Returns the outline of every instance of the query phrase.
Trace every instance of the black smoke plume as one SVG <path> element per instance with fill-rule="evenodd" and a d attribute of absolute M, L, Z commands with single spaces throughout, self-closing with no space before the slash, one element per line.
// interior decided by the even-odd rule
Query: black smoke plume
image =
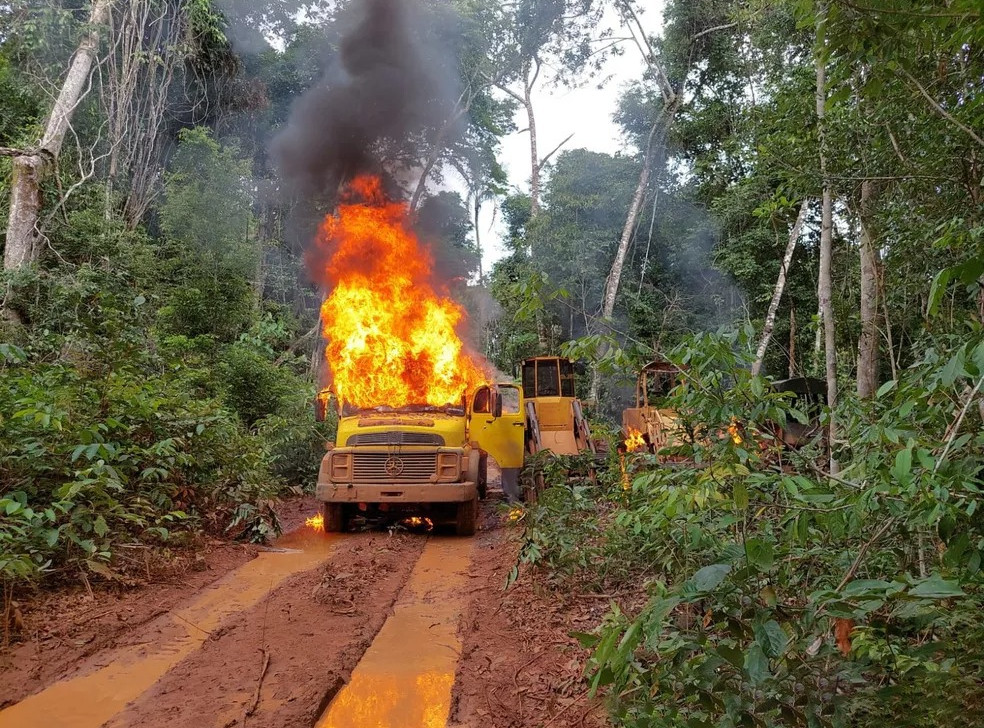
<path fill-rule="evenodd" d="M 339 185 L 362 172 L 380 173 L 385 149 L 387 159 L 414 159 L 412 144 L 448 120 L 459 83 L 456 77 L 453 56 L 443 41 L 449 37 L 447 22 L 415 0 L 353 0 L 338 17 L 343 31 L 339 47 L 320 83 L 295 102 L 287 126 L 274 140 L 273 155 L 282 177 L 293 190 L 311 198 L 333 196 Z"/>

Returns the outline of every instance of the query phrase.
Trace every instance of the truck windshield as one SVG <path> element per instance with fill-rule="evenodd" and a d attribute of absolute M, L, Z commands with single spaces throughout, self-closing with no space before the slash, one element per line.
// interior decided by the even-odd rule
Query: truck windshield
<path fill-rule="evenodd" d="M 413 414 L 426 413 L 439 413 L 457 416 L 462 416 L 465 412 L 464 405 L 447 405 L 437 406 L 424 404 L 395 407 L 384 405 L 367 408 L 361 408 L 345 403 L 342 407 L 342 416 L 369 414 L 409 413 Z"/>

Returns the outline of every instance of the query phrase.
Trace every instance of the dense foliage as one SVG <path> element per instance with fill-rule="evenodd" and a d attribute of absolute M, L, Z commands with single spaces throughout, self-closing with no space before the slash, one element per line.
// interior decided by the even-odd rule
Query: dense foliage
<path fill-rule="evenodd" d="M 658 30 L 651 3 L 635 0 L 426 0 L 442 71 L 455 79 L 446 122 L 430 118 L 407 137 L 376 140 L 388 186 L 409 200 L 442 276 L 471 310 L 477 343 L 503 372 L 529 354 L 566 353 L 580 360 L 599 431 L 616 432 L 636 368 L 665 355 L 685 369 L 668 405 L 679 413 L 685 435 L 659 456 L 611 456 L 596 481 L 570 480 L 571 462 L 537 461 L 551 486 L 528 512 L 522 558 L 552 583 L 619 595 L 601 627 L 581 637 L 593 650 L 587 679 L 607 696 L 617 726 L 928 725 L 981 722 L 981 483 L 984 281 L 984 26 L 978 0 L 667 0 Z M 349 3 L 312 6 L 290 0 L 254 7 L 175 2 L 20 0 L 0 7 L 0 219 L 11 219 L 18 160 L 33 156 L 45 167 L 26 261 L 6 261 L 0 286 L 0 572 L 5 596 L 46 574 L 125 579 L 131 546 L 182 544 L 204 530 L 260 539 L 277 530 L 269 501 L 287 487 L 310 485 L 330 425 L 315 425 L 309 402 L 320 379 L 318 292 L 308 281 L 302 252 L 337 193 L 299 194 L 273 168 L 270 140 L 287 124 L 292 101 L 331 78 Z M 537 106 L 543 85 L 598 83 L 609 53 L 637 53 L 641 68 L 611 112 L 623 135 L 619 153 L 537 146 Z M 59 150 L 37 153 L 58 86 L 90 41 L 95 55 Z M 796 375 L 826 376 L 829 405 L 814 413 L 770 388 L 770 380 Z M 531 145 L 521 188 L 510 188 L 498 159 L 500 138 L 520 127 Z M 503 258 L 484 269 L 481 216 L 494 206 L 501 221 Z M 815 417 L 821 434 L 797 451 L 778 445 L 778 426 Z"/>
<path fill-rule="evenodd" d="M 980 649 L 981 555 L 984 541 L 979 514 L 981 437 L 976 427 L 958 436 L 959 418 L 984 373 L 984 341 L 977 335 L 967 343 L 928 342 L 922 356 L 897 380 L 885 384 L 874 401 L 853 405 L 845 440 L 851 442 L 851 465 L 834 480 L 815 467 L 816 451 L 783 449 L 776 437 L 776 424 L 808 418 L 801 404 L 769 389 L 767 382 L 746 372 L 752 350 L 744 336 L 699 335 L 672 352 L 671 358 L 688 370 L 667 404 L 679 411 L 685 435 L 663 455 L 673 455 L 672 466 L 647 455 L 627 455 L 628 474 L 623 478 L 616 460 L 597 488 L 567 481 L 566 471 L 553 473 L 555 483 L 528 515 L 524 561 L 549 567 L 554 579 L 573 580 L 607 594 L 631 593 L 640 576 L 645 579 L 643 601 L 627 612 L 615 605 L 600 630 L 581 639 L 594 650 L 589 669 L 592 688 L 608 688 L 619 725 L 887 725 L 931 726 L 945 722 L 980 721 L 982 693 L 975 676 L 984 657 Z"/>

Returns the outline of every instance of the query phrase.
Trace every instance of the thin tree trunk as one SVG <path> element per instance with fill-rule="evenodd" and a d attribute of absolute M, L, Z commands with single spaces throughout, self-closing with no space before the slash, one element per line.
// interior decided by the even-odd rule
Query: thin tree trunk
<path fill-rule="evenodd" d="M 772 298 L 765 321 L 762 336 L 751 371 L 752 375 L 756 376 L 760 373 L 766 351 L 772 336 L 776 316 L 797 242 L 807 211 L 808 201 L 804 200 L 801 204 L 796 220 L 790 232 L 786 248 Z"/>
<path fill-rule="evenodd" d="M 790 311 L 789 355 L 788 377 L 793 378 L 796 374 L 798 368 L 796 362 L 796 324 L 795 309 L 791 304 Z"/>
<path fill-rule="evenodd" d="M 40 231 L 38 227 L 41 208 L 41 184 L 49 169 L 55 165 L 74 112 L 82 97 L 88 81 L 99 43 L 99 31 L 108 19 L 111 0 L 93 0 L 88 26 L 73 57 L 59 94 L 53 106 L 40 144 L 32 153 L 13 158 L 12 188 L 3 268 L 10 270 L 34 263 L 40 253 Z"/>
<path fill-rule="evenodd" d="M 483 283 L 484 279 L 483 262 L 482 258 L 483 254 L 480 233 L 479 223 L 480 211 L 482 203 L 481 193 L 476 190 L 474 202 L 474 230 L 475 234 L 476 248 L 478 255 L 478 262 L 479 284 Z"/>
<path fill-rule="evenodd" d="M 662 146 L 679 105 L 679 94 L 663 112 L 653 125 L 648 136 L 643 164 L 639 179 L 622 232 L 615 258 L 605 284 L 602 301 L 602 320 L 610 319 L 614 311 L 615 301 L 627 253 L 641 208 L 653 166 L 657 150 Z M 591 399 L 597 402 L 600 392 L 601 374 L 596 364 L 592 371 Z M 661 126 L 663 132 L 656 135 Z M 608 347 L 602 347 L 604 352 Z"/>
<path fill-rule="evenodd" d="M 527 113 L 530 139 L 531 172 L 530 191 L 530 211 L 531 217 L 536 217 L 540 209 L 541 179 L 541 166 L 538 154 L 538 142 L 535 116 L 531 96 L 532 86 L 528 83 L 524 89 L 523 105 Z"/>
<path fill-rule="evenodd" d="M 655 143 L 662 119 L 658 119 L 651 128 L 647 141 L 643 165 L 639 179 L 621 235 L 615 258 L 605 284 L 602 305 L 602 318 L 610 318 L 613 314 L 616 296 L 628 250 L 647 188 L 653 165 L 656 150 L 665 138 L 668 125 L 677 109 L 673 108 L 667 111 L 663 128 L 663 133 L 659 135 L 660 143 Z"/>
<path fill-rule="evenodd" d="M 470 95 L 467 99 L 460 99 L 451 115 L 438 132 L 434 140 L 431 151 L 425 163 L 410 200 L 409 206 L 410 212 L 415 212 L 419 204 L 426 186 L 426 182 L 444 149 L 444 145 L 449 132 L 460 119 L 468 113 L 473 99 Z"/>
<path fill-rule="evenodd" d="M 538 152 L 538 140 L 535 115 L 532 100 L 532 91 L 538 77 L 540 68 L 539 61 L 535 58 L 524 66 L 523 87 L 522 95 L 502 83 L 496 83 L 496 87 L 506 93 L 522 105 L 527 114 L 528 130 L 530 137 L 530 154 L 531 166 L 530 189 L 530 206 L 531 218 L 535 218 L 538 214 L 540 209 L 541 180 L 541 171 L 546 159 L 540 160 Z"/>
<path fill-rule="evenodd" d="M 857 395 L 863 399 L 873 397 L 878 387 L 878 371 L 879 347 L 877 319 L 878 315 L 878 280 L 879 258 L 872 232 L 872 207 L 877 191 L 873 182 L 866 179 L 862 184 L 859 209 L 860 227 L 860 309 L 861 329 L 858 348 L 857 379 Z"/>
<path fill-rule="evenodd" d="M 834 411 L 837 401 L 836 358 L 834 319 L 832 305 L 832 197 L 831 183 L 827 171 L 827 155 L 825 135 L 825 104 L 826 98 L 824 62 L 818 53 L 816 60 L 816 106 L 819 134 L 819 158 L 822 181 L 822 214 L 818 284 L 818 295 L 824 335 L 825 368 L 827 385 L 827 399 L 830 410 L 829 429 L 830 473 L 836 475 L 839 469 L 834 454 L 834 450 L 837 440 L 837 429 Z"/>

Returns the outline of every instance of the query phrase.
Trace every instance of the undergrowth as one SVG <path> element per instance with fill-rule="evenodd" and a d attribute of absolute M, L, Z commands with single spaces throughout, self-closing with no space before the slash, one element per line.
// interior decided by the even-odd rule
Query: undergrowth
<path fill-rule="evenodd" d="M 579 637 L 592 651 L 587 674 L 592 690 L 607 694 L 613 720 L 619 726 L 855 726 L 973 724 L 984 722 L 984 692 L 978 678 L 984 653 L 980 623 L 982 534 L 980 464 L 984 440 L 977 410 L 966 405 L 984 374 L 984 337 L 977 331 L 970 342 L 926 341 L 924 356 L 867 402 L 846 399 L 837 412 L 843 434 L 834 451 L 842 468 L 837 476 L 828 475 L 821 441 L 795 452 L 778 446 L 776 423 L 807 418 L 790 400 L 747 371 L 751 351 L 743 334 L 698 336 L 671 354 L 686 372 L 670 403 L 680 414 L 683 436 L 669 465 L 649 455 L 627 455 L 625 477 L 616 453 L 596 482 L 571 482 L 562 466 L 546 470 L 548 488 L 527 512 L 521 557 L 560 587 L 631 596 L 615 600 L 599 629 Z"/>

